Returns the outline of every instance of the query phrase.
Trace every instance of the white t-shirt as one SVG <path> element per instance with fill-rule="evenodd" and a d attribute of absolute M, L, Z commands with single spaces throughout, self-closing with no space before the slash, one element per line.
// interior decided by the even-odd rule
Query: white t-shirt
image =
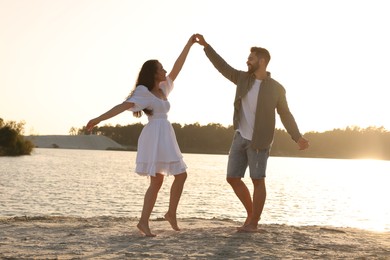
<path fill-rule="evenodd" d="M 255 120 L 255 116 L 256 112 L 258 96 L 260 88 L 261 83 L 262 81 L 256 79 L 252 87 L 247 94 L 242 99 L 241 105 L 242 105 L 240 120 L 238 131 L 239 131 L 242 137 L 248 140 L 252 140 L 253 133 Z"/>

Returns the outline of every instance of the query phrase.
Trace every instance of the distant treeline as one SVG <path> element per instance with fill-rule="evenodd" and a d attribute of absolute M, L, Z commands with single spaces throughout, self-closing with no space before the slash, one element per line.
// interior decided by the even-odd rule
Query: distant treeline
<path fill-rule="evenodd" d="M 354 127 L 348 127 L 344 129 L 336 129 L 324 132 L 308 132 L 303 135 L 310 141 L 310 148 L 304 151 L 298 150 L 298 147 L 285 130 L 280 129 L 276 129 L 274 140 L 271 151 L 271 156 L 298 157 L 333 158 L 353 159 L 368 158 L 390 160 L 390 132 L 382 127 L 370 127 L 366 128 Z M 196 123 L 183 126 L 175 123 L 173 125 L 181 151 L 187 153 L 227 154 L 229 150 L 234 132 L 233 127 L 225 127 L 219 124 L 200 125 Z M 106 136 L 131 150 L 135 150 L 137 146 L 138 138 L 143 126 L 141 123 L 123 126 L 120 125 L 112 126 L 107 125 L 93 128 L 92 133 Z M 74 134 L 84 134 L 85 128 L 79 129 L 72 128 Z"/>

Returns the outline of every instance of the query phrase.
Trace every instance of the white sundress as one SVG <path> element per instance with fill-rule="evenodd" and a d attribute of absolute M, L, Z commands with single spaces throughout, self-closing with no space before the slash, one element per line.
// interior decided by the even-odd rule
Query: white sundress
<path fill-rule="evenodd" d="M 183 157 L 177 142 L 174 130 L 167 118 L 167 114 L 170 108 L 170 104 L 168 100 L 163 100 L 157 97 L 148 90 L 146 86 L 141 85 L 136 87 L 135 91 L 125 102 L 131 102 L 135 104 L 129 111 L 139 111 L 146 108 L 151 109 L 153 114 L 148 117 L 148 122 L 144 127 L 138 139 L 138 146 L 136 160 L 136 167 L 135 172 L 140 175 L 149 176 L 156 176 L 156 172 L 166 175 L 176 175 L 185 172 L 187 167 L 183 160 Z M 173 83 L 168 76 L 166 80 L 160 83 L 160 87 L 167 98 L 173 88 Z"/>

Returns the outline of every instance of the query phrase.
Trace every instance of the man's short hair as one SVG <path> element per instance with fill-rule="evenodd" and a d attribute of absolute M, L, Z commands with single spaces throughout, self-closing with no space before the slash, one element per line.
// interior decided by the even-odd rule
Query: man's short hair
<path fill-rule="evenodd" d="M 251 47 L 250 51 L 255 53 L 258 58 L 264 58 L 266 63 L 267 66 L 271 58 L 270 54 L 267 49 L 259 47 Z"/>

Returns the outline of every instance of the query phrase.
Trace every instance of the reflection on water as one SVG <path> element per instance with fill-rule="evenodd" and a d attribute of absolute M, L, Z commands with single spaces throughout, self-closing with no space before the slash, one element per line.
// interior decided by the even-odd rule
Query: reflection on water
<path fill-rule="evenodd" d="M 143 196 L 149 184 L 148 178 L 134 174 L 135 152 L 49 149 L 36 149 L 32 156 L 16 157 L 0 157 L 0 217 L 50 215 L 90 217 L 96 216 L 139 217 L 143 202 Z M 323 225 L 356 227 L 369 230 L 390 231 L 390 190 L 388 186 L 390 182 L 390 161 L 292 158 L 270 157 L 267 174 L 267 199 L 261 222 L 295 225 Z M 188 177 L 179 207 L 178 217 L 183 218 L 195 217 L 202 218 L 226 218 L 241 221 L 245 219 L 244 209 L 225 180 L 227 155 L 183 154 L 188 167 Z M 167 177 L 160 193 L 151 218 L 162 217 L 168 206 L 170 184 L 174 177 Z M 251 189 L 250 179 L 246 176 L 245 181 Z"/>

